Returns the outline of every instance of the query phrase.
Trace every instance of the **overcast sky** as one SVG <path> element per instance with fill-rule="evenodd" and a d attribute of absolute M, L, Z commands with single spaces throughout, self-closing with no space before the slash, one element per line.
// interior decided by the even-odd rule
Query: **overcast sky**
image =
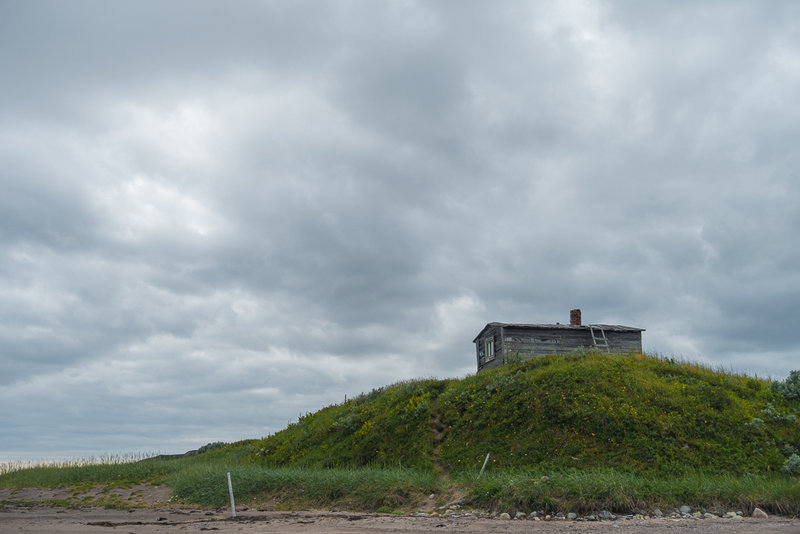
<path fill-rule="evenodd" d="M 262 437 L 279 430 L 301 415 L 378 387 L 409 378 L 463 376 L 476 370 L 473 338 L 487 322 L 567 323 L 570 308 L 582 308 L 584 322 L 643 327 L 644 350 L 762 377 L 785 378 L 800 362 L 800 2 L 784 1 L 379 2 L 3 1 L 0 14 L 0 460 L 145 451 L 179 453 L 210 442 Z"/>

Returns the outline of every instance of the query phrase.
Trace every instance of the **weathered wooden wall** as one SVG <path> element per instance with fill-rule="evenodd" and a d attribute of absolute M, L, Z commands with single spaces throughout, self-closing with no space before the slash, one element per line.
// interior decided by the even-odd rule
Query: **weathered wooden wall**
<path fill-rule="evenodd" d="M 503 358 L 501 327 L 490 326 L 481 337 L 476 340 L 476 354 L 479 371 L 500 366 L 504 363 Z M 483 353 L 485 341 L 489 339 L 494 340 L 495 348 L 495 356 L 493 360 L 486 361 Z"/>
<path fill-rule="evenodd" d="M 610 353 L 629 353 L 633 352 L 642 353 L 642 337 L 641 332 L 631 331 L 606 331 L 606 335 L 608 340 Z"/>
<path fill-rule="evenodd" d="M 577 327 L 561 325 L 548 328 L 545 324 L 534 328 L 509 325 L 489 325 L 476 341 L 476 355 L 479 371 L 496 367 L 512 359 L 527 359 L 531 357 L 552 354 L 566 353 L 583 348 L 590 348 L 594 347 L 590 330 L 586 325 Z M 636 330 L 632 331 L 609 329 L 604 329 L 611 353 L 642 352 L 641 332 Z M 495 347 L 495 358 L 487 361 L 482 353 L 486 339 L 494 339 Z M 596 335 L 600 334 L 596 329 Z"/>
<path fill-rule="evenodd" d="M 554 354 L 568 352 L 584 346 L 591 346 L 591 337 L 588 332 L 580 328 L 572 329 L 547 329 L 543 328 L 534 330 L 509 327 L 505 329 L 505 342 L 504 351 L 506 355 L 518 354 L 523 357 L 534 355 Z"/>

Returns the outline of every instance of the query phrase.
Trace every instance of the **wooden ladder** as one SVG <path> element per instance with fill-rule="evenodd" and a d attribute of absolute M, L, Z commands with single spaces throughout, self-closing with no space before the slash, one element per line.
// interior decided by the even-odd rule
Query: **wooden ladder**
<path fill-rule="evenodd" d="M 610 352 L 609 344 L 603 328 L 598 326 L 593 325 L 589 325 L 593 343 L 594 347 L 599 349 L 603 349 L 607 352 L 611 353 Z"/>

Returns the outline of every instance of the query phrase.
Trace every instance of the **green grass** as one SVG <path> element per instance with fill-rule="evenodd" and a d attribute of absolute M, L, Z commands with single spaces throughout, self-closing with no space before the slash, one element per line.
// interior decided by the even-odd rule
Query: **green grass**
<path fill-rule="evenodd" d="M 433 468 L 434 439 L 430 425 L 433 403 L 450 381 L 421 380 L 402 383 L 378 389 L 349 401 L 327 407 L 313 414 L 308 414 L 275 435 L 254 444 L 254 456 L 262 465 L 273 466 L 289 465 L 320 468 L 336 468 L 364 466 Z"/>
<path fill-rule="evenodd" d="M 10 472 L 39 467 L 56 468 L 81 467 L 95 465 L 127 464 L 136 461 L 156 457 L 155 453 L 128 453 L 130 454 L 112 455 L 105 455 L 98 457 L 75 458 L 60 460 L 35 460 L 8 462 L 0 462 L 0 475 L 4 475 Z"/>
<path fill-rule="evenodd" d="M 643 355 L 610 355 L 593 352 L 543 357 L 494 369 L 460 380 L 422 380 L 393 385 L 307 415 L 276 434 L 253 444 L 253 459 L 265 466 L 344 467 L 366 466 L 432 468 L 437 461 L 445 470 L 457 472 L 479 467 L 487 452 L 492 452 L 492 465 L 498 468 L 545 467 L 554 470 L 610 468 L 662 475 L 674 475 L 696 470 L 722 474 L 769 473 L 779 471 L 793 451 L 800 450 L 800 401 L 789 401 L 777 394 L 768 381 L 725 373 L 682 362 Z M 440 440 L 435 439 L 434 425 L 443 433 Z"/>
<path fill-rule="evenodd" d="M 784 460 L 780 446 L 797 445 L 800 433 L 794 406 L 788 408 L 763 381 L 713 372 L 700 367 L 638 355 L 614 356 L 591 354 L 542 358 L 471 377 L 445 392 L 439 400 L 443 421 L 449 429 L 442 448 L 442 460 L 454 469 L 480 461 L 485 451 L 496 451 L 495 461 L 504 468 L 543 464 L 556 469 L 608 467 L 666 474 L 678 473 L 688 468 L 714 472 L 761 472 L 778 470 Z M 771 421 L 757 429 L 747 424 L 771 405 L 783 414 L 791 408 L 794 421 Z"/>
<path fill-rule="evenodd" d="M 328 506 L 351 507 L 370 510 L 376 510 L 382 507 L 394 508 L 411 505 L 421 500 L 436 489 L 438 483 L 436 473 L 407 469 L 339 469 L 265 468 L 249 465 L 241 465 L 230 468 L 219 464 L 193 465 L 177 473 L 168 482 L 175 490 L 174 496 L 182 501 L 212 506 L 222 506 L 227 504 L 229 499 L 226 481 L 226 472 L 230 471 L 237 502 L 263 502 L 273 500 L 286 508 Z"/>
<path fill-rule="evenodd" d="M 757 506 L 773 514 L 800 515 L 800 485 L 797 480 L 775 475 L 763 476 L 750 475 L 740 476 L 687 473 L 678 477 L 655 477 L 607 469 L 593 471 L 574 471 L 544 475 L 539 471 L 511 470 L 490 474 L 479 479 L 459 477 L 469 489 L 468 498 L 475 505 L 494 509 L 532 511 L 586 513 L 607 510 L 620 514 L 650 513 L 655 509 L 670 511 L 683 505 L 714 512 L 741 510 L 749 514 Z"/>
<path fill-rule="evenodd" d="M 186 465 L 186 460 L 147 459 L 146 460 L 116 463 L 89 463 L 78 465 L 64 466 L 58 465 L 33 467 L 14 470 L 0 476 L 0 487 L 15 488 L 66 486 L 82 486 L 96 484 L 112 484 L 119 487 L 127 485 L 142 483 L 160 484 L 165 482 L 168 477 Z"/>
<path fill-rule="evenodd" d="M 282 431 L 266 438 L 204 447 L 202 455 L 180 458 L 155 458 L 134 462 L 20 469 L 0 475 L 0 487 L 79 486 L 89 484 L 122 485 L 137 483 L 167 484 L 175 489 L 175 499 L 210 506 L 225 506 L 228 501 L 225 472 L 231 471 L 238 502 L 270 502 L 285 508 L 322 506 L 384 511 L 411 508 L 432 492 L 444 501 L 447 494 L 463 494 L 473 506 L 511 510 L 646 512 L 655 508 L 669 509 L 685 504 L 698 508 L 750 510 L 756 506 L 778 514 L 800 514 L 800 483 L 795 473 L 800 441 L 800 398 L 794 397 L 795 382 L 777 383 L 644 354 L 616 355 L 590 352 L 542 357 L 508 365 L 459 380 L 417 380 L 391 385 L 305 415 Z M 492 456 L 484 476 L 476 480 L 487 451 Z"/>

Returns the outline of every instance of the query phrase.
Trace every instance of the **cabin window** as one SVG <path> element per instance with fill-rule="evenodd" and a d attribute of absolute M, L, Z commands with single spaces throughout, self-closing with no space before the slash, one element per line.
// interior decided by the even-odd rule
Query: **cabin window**
<path fill-rule="evenodd" d="M 494 340 L 495 339 L 491 338 L 484 341 L 484 349 L 485 361 L 489 361 L 493 360 L 495 356 L 494 345 Z"/>

